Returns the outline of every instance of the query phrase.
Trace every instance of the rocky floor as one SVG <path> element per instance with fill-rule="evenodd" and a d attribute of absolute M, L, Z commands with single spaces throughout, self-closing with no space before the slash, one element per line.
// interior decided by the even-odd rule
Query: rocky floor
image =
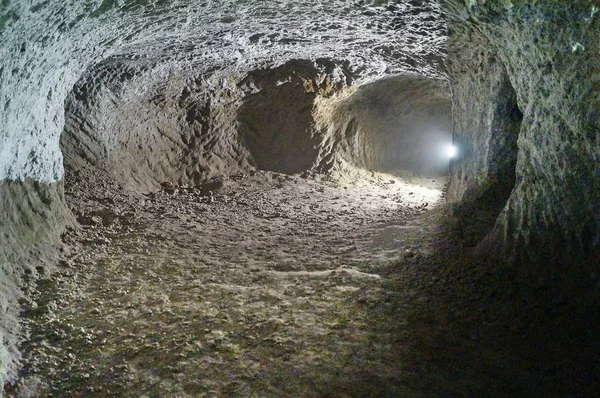
<path fill-rule="evenodd" d="M 24 305 L 31 340 L 24 346 L 27 364 L 18 383 L 9 388 L 7 396 L 104 397 L 358 397 L 501 396 L 536 396 L 561 381 L 552 379 L 569 364 L 549 368 L 528 351 L 530 320 L 490 311 L 495 300 L 515 293 L 494 290 L 492 285 L 474 292 L 469 290 L 472 276 L 443 268 L 439 260 L 445 252 L 454 257 L 459 250 L 432 238 L 442 210 L 435 209 L 443 195 L 443 181 L 416 180 L 410 185 L 393 176 L 369 173 L 344 179 L 306 178 L 269 173 L 259 173 L 217 180 L 198 188 L 163 187 L 162 191 L 146 196 L 109 195 L 111 187 L 98 184 L 88 191 L 75 183 L 67 194 L 82 227 L 63 236 L 67 245 L 60 270 L 29 293 L 35 299 Z"/>
<path fill-rule="evenodd" d="M 167 186 L 161 191 L 138 200 L 74 195 L 81 229 L 64 236 L 70 248 L 60 272 L 51 278 L 58 291 L 40 290 L 40 306 L 32 311 L 32 362 L 23 383 L 32 389 L 39 388 L 54 396 L 305 396 L 401 393 L 400 379 L 410 366 L 396 361 L 403 337 L 390 335 L 386 317 L 390 306 L 397 307 L 412 291 L 395 292 L 390 286 L 391 279 L 381 271 L 402 256 L 414 260 L 423 254 L 419 238 L 426 227 L 417 222 L 418 216 L 441 200 L 443 181 L 426 181 L 431 187 L 411 186 L 394 177 L 373 174 L 367 179 L 334 182 L 266 173 L 216 181 L 201 188 L 181 189 Z"/>

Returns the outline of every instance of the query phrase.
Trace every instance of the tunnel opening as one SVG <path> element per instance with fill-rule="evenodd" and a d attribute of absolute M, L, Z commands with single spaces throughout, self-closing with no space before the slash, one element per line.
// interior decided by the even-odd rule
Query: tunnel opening
<path fill-rule="evenodd" d="M 280 174 L 322 181 L 331 181 L 345 187 L 373 187 L 371 194 L 391 195 L 395 202 L 423 211 L 438 205 L 443 197 L 448 160 L 444 149 L 450 141 L 450 103 L 447 82 L 413 75 L 392 77 L 353 87 L 354 75 L 347 62 L 326 60 L 292 60 L 278 67 L 257 69 L 241 76 L 221 75 L 186 76 L 176 75 L 153 87 L 146 79 L 153 75 L 145 65 L 133 67 L 118 57 L 106 60 L 88 71 L 75 85 L 65 101 L 65 125 L 60 144 L 64 159 L 66 200 L 79 223 L 88 227 L 112 226 L 127 222 L 128 207 L 135 208 L 158 195 L 191 192 L 202 202 L 213 200 L 220 191 L 227 191 L 244 179 L 260 173 L 255 182 L 268 190 L 269 180 L 281 180 Z M 128 85 L 146 84 L 152 87 L 145 97 L 130 92 Z"/>
<path fill-rule="evenodd" d="M 418 76 L 397 76 L 353 87 L 354 74 L 347 61 L 319 59 L 315 61 L 293 60 L 276 67 L 256 69 L 240 76 L 215 73 L 197 76 L 175 75 L 161 82 L 154 82 L 152 68 L 144 64 L 132 65 L 127 57 L 113 57 L 92 68 L 78 81 L 65 101 L 65 125 L 60 143 L 67 175 L 74 175 L 66 181 L 104 178 L 106 184 L 115 184 L 126 191 L 146 194 L 172 186 L 199 186 L 258 169 L 287 174 L 326 173 L 354 168 L 390 174 L 409 180 L 414 176 L 443 178 L 447 173 L 448 158 L 445 151 L 450 142 L 450 121 L 451 107 L 447 82 Z M 140 84 L 147 87 L 144 97 L 136 89 Z"/>
<path fill-rule="evenodd" d="M 395 76 L 369 83 L 332 98 L 318 99 L 316 113 L 317 127 L 329 145 L 334 156 L 324 157 L 326 165 L 334 169 L 349 165 L 369 170 L 397 175 L 410 181 L 417 177 L 443 177 L 447 175 L 449 158 L 446 150 L 451 144 L 451 104 L 449 90 L 446 81 L 417 76 Z"/>
<path fill-rule="evenodd" d="M 303 172 L 311 168 L 318 154 L 317 148 L 319 141 L 311 136 L 312 122 L 311 114 L 315 94 L 306 92 L 301 83 L 288 82 L 253 95 L 245 101 L 244 105 L 240 109 L 238 122 L 242 138 L 253 158 L 258 169 L 279 172 L 286 174 L 294 174 Z"/>
<path fill-rule="evenodd" d="M 249 152 L 256 169 L 292 174 L 307 172 L 314 166 L 319 154 L 320 137 L 316 134 L 313 113 L 315 102 L 318 96 L 328 97 L 337 91 L 352 84 L 354 77 L 347 62 L 319 59 L 314 62 L 299 59 L 289 61 L 279 67 L 258 69 L 251 72 L 238 84 L 251 93 L 244 97 L 237 113 L 236 124 L 240 135 L 240 139 Z"/>
<path fill-rule="evenodd" d="M 597 395 L 597 348 L 598 236 L 597 63 L 598 9 L 587 2 L 564 6 L 552 0 L 525 5 L 479 1 L 280 1 L 272 2 L 208 1 L 103 1 L 99 9 L 89 2 L 5 1 L 0 12 L 0 104 L 0 311 L 0 385 L 12 396 L 105 396 L 318 396 Z M 428 209 L 439 205 L 443 190 L 424 183 L 447 173 L 441 146 L 450 144 L 446 77 L 452 82 L 454 144 L 459 151 L 449 168 L 451 184 L 446 191 L 460 213 L 461 243 L 443 229 L 452 216 Z M 484 239 L 493 245 L 486 260 L 458 245 L 485 249 Z"/>

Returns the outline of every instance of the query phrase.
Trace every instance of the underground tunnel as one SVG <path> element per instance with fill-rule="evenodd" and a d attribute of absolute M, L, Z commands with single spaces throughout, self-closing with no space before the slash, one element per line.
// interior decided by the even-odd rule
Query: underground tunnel
<path fill-rule="evenodd" d="M 550 0 L 530 2 L 460 0 L 211 1 L 114 0 L 62 2 L 2 0 L 0 7 L 0 378 L 4 397 L 240 396 L 307 397 L 595 396 L 598 392 L 600 223 L 600 58 L 598 51 L 600 4 L 593 0 L 571 4 Z"/>

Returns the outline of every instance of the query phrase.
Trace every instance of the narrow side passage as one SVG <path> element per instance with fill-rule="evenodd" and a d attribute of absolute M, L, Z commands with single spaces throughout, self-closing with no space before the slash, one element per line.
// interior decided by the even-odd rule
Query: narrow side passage
<path fill-rule="evenodd" d="M 330 169 L 343 168 L 346 163 L 363 168 L 399 174 L 407 177 L 415 175 L 434 176 L 443 176 L 447 174 L 448 160 L 446 149 L 451 143 L 451 104 L 449 87 L 446 81 L 418 76 L 407 75 L 391 77 L 373 82 L 354 89 L 345 90 L 330 97 L 319 97 L 316 102 L 315 113 L 316 130 L 324 137 L 324 149 L 320 163 L 321 169 Z"/>
<path fill-rule="evenodd" d="M 317 97 L 328 97 L 353 83 L 354 76 L 348 62 L 337 62 L 325 59 L 320 59 L 315 62 L 304 60 L 294 60 L 275 68 L 268 68 L 251 71 L 239 84 L 243 87 L 255 87 L 258 91 L 244 97 L 237 113 L 236 121 L 241 141 L 248 150 L 255 166 L 259 169 L 289 174 L 305 172 L 313 167 L 319 155 L 322 139 L 315 130 L 313 111 Z"/>

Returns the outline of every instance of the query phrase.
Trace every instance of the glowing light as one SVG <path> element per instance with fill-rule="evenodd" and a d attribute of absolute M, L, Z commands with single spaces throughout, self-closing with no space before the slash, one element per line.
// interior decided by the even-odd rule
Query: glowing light
<path fill-rule="evenodd" d="M 448 158 L 452 158 L 456 157 L 458 153 L 458 149 L 457 147 L 453 145 L 449 145 L 446 150 L 446 154 Z"/>

